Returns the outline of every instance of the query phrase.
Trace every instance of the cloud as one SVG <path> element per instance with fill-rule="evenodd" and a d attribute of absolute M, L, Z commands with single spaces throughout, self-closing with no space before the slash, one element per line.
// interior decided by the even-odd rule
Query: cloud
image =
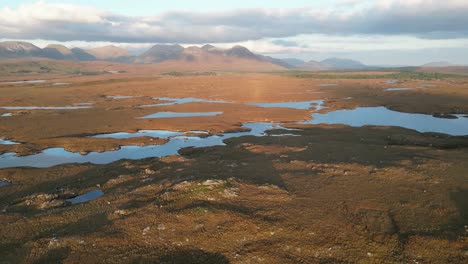
<path fill-rule="evenodd" d="M 119 15 L 91 7 L 78 5 L 49 3 L 44 1 L 23 5 L 15 9 L 7 8 L 0 9 L 0 30 L 2 38 L 19 39 L 43 39 L 61 41 L 96 41 L 130 43 L 215 43 L 238 42 L 268 38 L 282 38 L 296 36 L 302 34 L 321 34 L 347 36 L 359 34 L 364 35 L 408 35 L 430 39 L 451 39 L 468 37 L 468 1 L 464 0 L 375 0 L 370 4 L 348 9 L 337 6 L 331 9 L 319 10 L 310 8 L 294 9 L 244 9 L 215 12 L 191 12 L 173 11 L 153 16 L 139 17 Z M 347 1 L 355 4 L 361 1 Z M 291 45 L 294 43 L 283 43 L 283 45 Z"/>
<path fill-rule="evenodd" d="M 301 45 L 295 41 L 293 41 L 281 39 L 276 39 L 278 40 L 273 40 L 272 43 L 273 44 L 280 46 L 287 47 L 297 47 Z"/>

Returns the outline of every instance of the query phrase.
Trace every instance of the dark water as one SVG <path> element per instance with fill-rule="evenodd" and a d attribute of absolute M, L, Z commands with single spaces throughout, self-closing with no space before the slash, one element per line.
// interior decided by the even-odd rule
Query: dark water
<path fill-rule="evenodd" d="M 88 202 L 96 199 L 105 194 L 104 193 L 104 192 L 100 190 L 94 190 L 79 196 L 75 197 L 71 199 L 68 199 L 65 201 L 69 202 L 73 204 L 79 204 Z"/>
<path fill-rule="evenodd" d="M 10 182 L 6 181 L 4 181 L 0 180 L 0 187 L 2 187 L 10 185 Z"/>

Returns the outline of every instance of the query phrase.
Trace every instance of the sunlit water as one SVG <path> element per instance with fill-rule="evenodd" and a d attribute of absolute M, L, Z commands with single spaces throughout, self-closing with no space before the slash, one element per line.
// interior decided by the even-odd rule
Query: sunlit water
<path fill-rule="evenodd" d="M 0 138 L 0 145 L 16 145 L 21 143 L 14 142 L 9 140 L 3 139 Z"/>
<path fill-rule="evenodd" d="M 14 81 L 4 82 L 0 82 L 0 84 L 33 84 L 40 83 L 44 83 L 48 80 L 24 80 L 22 81 Z"/>
<path fill-rule="evenodd" d="M 7 106 L 3 107 L 0 107 L 1 109 L 10 110 L 68 110 L 85 109 L 92 108 L 89 106 L 63 106 L 55 107 L 57 106 L 52 107 L 48 107 L 30 106 Z"/>
<path fill-rule="evenodd" d="M 168 106 L 181 104 L 192 103 L 231 103 L 231 102 L 220 100 L 209 100 L 197 98 L 176 98 L 164 97 L 161 97 L 157 98 L 153 98 L 154 100 L 163 101 L 162 103 L 150 104 L 146 105 L 142 105 L 139 107 L 149 107 Z"/>
<path fill-rule="evenodd" d="M 415 130 L 421 132 L 434 132 L 443 133 L 451 135 L 468 135 L 468 120 L 460 115 L 456 115 L 458 119 L 450 119 L 433 117 L 432 115 L 405 113 L 390 110 L 384 107 L 362 107 L 352 110 L 339 110 L 323 114 L 313 114 L 313 119 L 302 123 L 307 124 L 342 124 L 357 127 L 368 125 L 379 126 L 397 126 Z"/>
<path fill-rule="evenodd" d="M 414 90 L 414 88 L 386 88 L 385 91 L 403 91 Z"/>
<path fill-rule="evenodd" d="M 324 100 L 311 100 L 313 101 L 293 102 L 287 102 L 267 103 L 249 103 L 249 105 L 252 105 L 265 108 L 276 108 L 274 107 L 283 108 L 289 108 L 305 110 L 312 108 L 315 108 L 315 110 L 320 110 L 325 108 L 327 108 L 323 106 L 324 102 Z"/>
<path fill-rule="evenodd" d="M 127 96 L 117 95 L 115 96 L 106 96 L 107 98 L 114 99 L 118 99 L 116 100 L 121 99 L 128 99 L 136 97 L 134 96 Z"/>
<path fill-rule="evenodd" d="M 0 156 L 0 168 L 17 167 L 22 166 L 43 168 L 68 163 L 83 163 L 106 164 L 123 159 L 129 159 L 134 160 L 155 157 L 161 157 L 178 154 L 179 149 L 190 147 L 201 147 L 220 146 L 225 145 L 223 141 L 229 138 L 234 138 L 244 136 L 265 136 L 265 131 L 282 127 L 278 125 L 270 123 L 248 123 L 243 126 L 252 130 L 245 132 L 228 133 L 221 135 L 214 135 L 206 137 L 197 137 L 177 136 L 171 137 L 167 143 L 162 145 L 140 146 L 125 146 L 118 150 L 99 153 L 94 152 L 84 155 L 67 151 L 62 148 L 53 148 L 47 149 L 40 153 L 33 155 L 19 157 L 12 153 L 6 153 Z"/>
<path fill-rule="evenodd" d="M 168 139 L 169 141 L 162 145 L 140 146 L 125 146 L 118 150 L 99 153 L 94 152 L 84 155 L 67 151 L 62 148 L 55 148 L 47 149 L 40 153 L 34 155 L 19 157 L 12 153 L 0 154 L 0 168 L 25 166 L 36 167 L 48 167 L 68 163 L 84 163 L 105 164 L 124 159 L 134 160 L 155 157 L 161 157 L 178 154 L 179 149 L 190 147 L 205 147 L 225 145 L 223 140 L 244 136 L 265 136 L 268 129 L 286 129 L 280 125 L 269 123 L 248 123 L 243 126 L 252 130 L 245 132 L 229 133 L 204 137 L 183 136 L 187 133 L 208 133 L 201 131 L 194 131 L 182 132 L 162 130 L 143 130 L 133 133 L 127 133 L 121 132 L 91 136 L 97 138 L 128 138 L 145 136 Z M 458 119 L 446 119 L 423 114 L 416 114 L 393 111 L 383 107 L 362 107 L 352 110 L 339 110 L 323 114 L 314 113 L 311 120 L 299 124 L 342 124 L 357 127 L 368 125 L 377 126 L 397 126 L 415 130 L 421 132 L 435 132 L 453 135 L 468 135 L 468 118 L 464 118 L 464 115 L 455 115 Z M 175 117 L 169 112 L 160 112 L 156 118 Z M 297 136 L 293 134 L 281 134 L 276 136 Z"/>
<path fill-rule="evenodd" d="M 172 118 L 191 117 L 205 117 L 221 115 L 224 112 L 189 112 L 185 113 L 181 112 L 159 112 L 138 118 L 141 119 L 147 119 L 168 118 Z"/>

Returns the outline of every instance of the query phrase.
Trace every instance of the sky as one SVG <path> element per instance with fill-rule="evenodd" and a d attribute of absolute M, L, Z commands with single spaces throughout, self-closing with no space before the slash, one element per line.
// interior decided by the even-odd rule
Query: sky
<path fill-rule="evenodd" d="M 305 60 L 322 60 L 329 57 L 337 57 L 355 59 L 370 65 L 418 65 L 434 61 L 446 61 L 456 64 L 468 64 L 468 0 L 287 0 L 212 1 L 174 0 L 83 0 L 79 1 L 63 0 L 0 0 L 0 40 L 24 40 L 43 47 L 50 43 L 61 43 L 67 46 L 87 48 L 112 44 L 139 53 L 157 43 L 177 43 L 185 46 L 209 44 L 225 48 L 235 45 L 243 45 L 255 52 L 279 58 L 299 58 Z"/>

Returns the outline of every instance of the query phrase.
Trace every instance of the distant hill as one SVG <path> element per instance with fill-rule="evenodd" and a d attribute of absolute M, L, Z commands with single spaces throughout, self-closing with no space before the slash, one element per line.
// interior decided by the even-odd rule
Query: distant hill
<path fill-rule="evenodd" d="M 285 70 L 289 65 L 281 60 L 265 56 L 255 54 L 246 48 L 241 46 L 235 46 L 229 49 L 221 49 L 211 45 L 205 45 L 200 48 L 195 46 L 186 48 L 179 45 L 163 45 L 159 44 L 154 46 L 150 50 L 135 58 L 135 63 L 162 63 L 166 65 L 179 65 L 183 68 L 190 67 L 197 67 L 214 70 L 218 69 L 223 70 L 229 69 L 234 70 L 257 70 L 261 71 L 278 70 Z"/>
<path fill-rule="evenodd" d="M 137 57 L 135 61 L 138 63 L 158 63 L 163 61 L 172 60 L 176 60 L 181 59 L 182 54 L 184 50 L 183 46 L 177 45 L 165 45 L 159 44 L 154 46 L 147 51 L 141 55 Z"/>
<path fill-rule="evenodd" d="M 38 47 L 30 43 L 17 41 L 8 41 L 4 42 L 0 42 L 0 57 L 6 58 L 29 57 L 41 57 L 44 55 L 43 54 L 42 50 Z"/>
<path fill-rule="evenodd" d="M 444 67 L 457 66 L 454 64 L 452 64 L 448 62 L 444 61 L 441 61 L 437 62 L 431 62 L 423 65 L 420 67 Z"/>
<path fill-rule="evenodd" d="M 368 67 L 362 63 L 361 62 L 349 59 L 334 58 L 330 58 L 319 62 L 329 68 L 334 69 L 351 69 L 349 70 L 358 69 L 364 69 Z"/>
<path fill-rule="evenodd" d="M 331 69 L 332 68 L 328 66 L 323 64 L 320 62 L 313 60 L 312 60 L 305 63 L 298 67 L 299 69 L 304 70 L 316 71 L 327 70 Z"/>
<path fill-rule="evenodd" d="M 58 44 L 50 44 L 42 50 L 43 52 L 43 57 L 59 60 L 63 60 L 84 61 L 93 61 L 97 59 L 92 55 L 88 53 L 84 50 L 77 48 L 70 49 L 62 45 Z"/>
<path fill-rule="evenodd" d="M 299 67 L 303 66 L 306 62 L 302 60 L 295 58 L 284 58 L 286 59 L 281 59 L 281 60 L 290 65 L 297 68 L 298 67 Z"/>
<path fill-rule="evenodd" d="M 63 45 L 55 44 L 48 45 L 46 48 L 42 49 L 30 43 L 17 41 L 8 41 L 6 42 L 0 42 L 0 58 L 31 58 L 38 57 L 59 60 L 89 61 L 93 61 L 97 59 L 96 58 L 82 49 L 77 48 L 69 49 Z"/>
<path fill-rule="evenodd" d="M 93 56 L 83 49 L 78 48 L 75 48 L 71 49 L 71 51 L 73 53 L 73 57 L 78 61 L 95 61 L 96 59 L 97 58 Z"/>
<path fill-rule="evenodd" d="M 331 58 L 321 61 L 316 61 L 312 60 L 305 63 L 297 67 L 298 69 L 303 70 L 315 71 L 334 70 L 354 70 L 367 69 L 372 68 L 358 61 L 348 59 L 336 58 Z"/>
<path fill-rule="evenodd" d="M 97 60 L 106 61 L 128 62 L 132 61 L 134 56 L 128 51 L 128 50 L 111 45 L 107 46 L 90 49 L 87 49 L 86 52 L 94 56 Z"/>
<path fill-rule="evenodd" d="M 219 48 L 208 44 L 200 48 L 195 46 L 186 48 L 180 45 L 169 45 L 157 44 L 139 56 L 134 56 L 127 50 L 112 45 L 90 49 L 71 48 L 58 44 L 51 44 L 42 49 L 30 43 L 15 41 L 9 41 L 7 42 L 0 42 L 0 58 L 31 58 L 35 57 L 52 59 L 57 60 L 82 61 L 106 61 L 130 63 L 145 64 L 160 64 L 161 68 L 177 70 L 178 69 L 186 69 L 195 70 L 202 69 L 206 70 L 267 71 L 274 71 L 295 68 L 295 66 L 284 60 L 256 54 L 245 47 L 239 45 L 226 49 Z M 300 62 L 296 61 L 293 63 L 300 64 Z"/>

